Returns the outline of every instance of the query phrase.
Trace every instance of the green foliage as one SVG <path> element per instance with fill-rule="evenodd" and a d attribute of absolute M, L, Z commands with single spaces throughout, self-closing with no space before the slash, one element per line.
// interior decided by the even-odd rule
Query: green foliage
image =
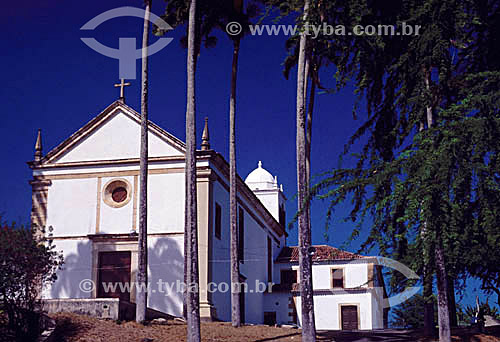
<path fill-rule="evenodd" d="M 63 264 L 62 256 L 54 250 L 54 246 L 50 240 L 43 240 L 39 243 L 35 240 L 34 230 L 20 226 L 0 226 L 0 311 L 4 316 L 6 326 L 1 329 L 5 331 L 5 338 L 10 341 L 26 341 L 33 340 L 39 333 L 38 329 L 40 321 L 41 303 L 39 296 L 42 286 L 56 280 L 56 271 Z"/>
<path fill-rule="evenodd" d="M 371 216 L 375 222 L 361 248 L 367 250 L 376 245 L 382 254 L 408 262 L 408 266 L 421 271 L 423 266 L 422 250 L 432 251 L 438 238 L 443 242 L 449 275 L 472 275 L 490 283 L 490 288 L 499 287 L 500 206 L 500 112 L 500 71 L 496 46 L 486 39 L 499 30 L 498 16 L 500 6 L 498 1 L 424 1 L 376 2 L 357 0 L 346 3 L 328 2 L 331 7 L 326 13 L 328 22 L 344 23 L 349 29 L 358 24 L 372 24 L 403 23 L 421 26 L 420 35 L 366 36 L 332 36 L 332 49 L 326 51 L 324 56 L 337 66 L 336 76 L 338 88 L 352 82 L 359 102 L 366 102 L 367 118 L 346 145 L 346 154 L 361 137 L 367 138 L 359 154 L 354 156 L 357 161 L 354 167 L 331 170 L 311 191 L 318 198 L 330 200 L 329 219 L 336 205 L 351 200 L 352 209 L 347 219 L 358 222 L 353 238 L 358 234 L 365 217 Z M 429 110 L 432 114 L 433 123 L 426 123 Z M 425 223 L 425 240 L 421 233 Z"/>
<path fill-rule="evenodd" d="M 250 1 L 245 9 L 242 8 L 243 1 L 220 1 L 202 0 L 197 2 L 196 39 L 195 43 L 196 49 L 195 54 L 199 55 L 201 47 L 210 48 L 215 47 L 217 42 L 217 37 L 213 34 L 214 30 L 221 30 L 225 32 L 227 23 L 236 22 L 240 23 L 242 27 L 242 31 L 240 35 L 228 35 L 231 39 L 235 39 L 247 33 L 249 29 L 250 20 L 256 16 L 258 12 L 258 4 L 254 1 Z M 182 0 L 166 0 L 165 14 L 161 18 L 174 28 L 184 25 L 187 26 L 190 1 Z M 181 40 L 181 45 L 187 49 L 187 33 Z M 157 27 L 152 30 L 158 35 L 162 34 Z"/>

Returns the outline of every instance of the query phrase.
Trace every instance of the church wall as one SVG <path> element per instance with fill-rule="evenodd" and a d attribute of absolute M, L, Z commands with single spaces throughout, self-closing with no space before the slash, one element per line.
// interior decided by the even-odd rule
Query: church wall
<path fill-rule="evenodd" d="M 278 222 L 279 222 L 279 198 L 277 194 L 278 190 L 274 191 L 256 191 L 256 195 L 259 199 Z"/>
<path fill-rule="evenodd" d="M 99 275 L 97 268 L 99 253 L 108 251 L 131 251 L 131 281 L 134 282 L 137 269 L 137 243 L 134 237 L 126 235 L 138 229 L 139 185 L 138 164 L 140 127 L 137 116 L 125 113 L 123 108 L 111 108 L 108 117 L 102 122 L 92 122 L 47 155 L 45 162 L 35 167 L 32 173 L 36 179 L 45 179 L 49 182 L 47 198 L 47 224 L 54 227 L 53 235 L 58 250 L 63 250 L 66 262 L 59 274 L 59 280 L 44 294 L 49 298 L 92 298 L 98 291 L 82 291 L 80 285 L 83 280 L 95 281 Z M 149 157 L 166 157 L 151 161 L 149 167 L 148 192 L 148 231 L 154 236 L 149 236 L 149 307 L 178 316 L 182 314 L 182 290 L 177 288 L 183 281 L 184 178 L 182 154 L 178 149 L 183 147 L 174 138 L 172 143 L 167 143 L 159 129 L 152 125 L 149 134 Z M 230 284 L 229 229 L 229 193 L 225 168 L 223 174 L 216 169 L 220 163 L 210 157 L 197 163 L 199 170 L 198 191 L 202 198 L 199 202 L 200 252 L 200 280 Z M 273 260 L 284 244 L 284 237 L 259 225 L 270 223 L 270 218 L 255 201 L 253 196 L 246 195 L 239 197 L 239 203 L 245 212 L 245 261 L 241 266 L 241 274 L 246 277 L 249 291 L 245 296 L 246 322 L 261 323 L 263 319 L 265 285 L 268 281 L 267 237 L 272 236 Z M 211 296 L 205 296 L 201 305 L 210 308 L 211 303 L 215 305 L 219 319 L 230 320 L 230 290 L 225 292 L 216 292 Z M 222 206 L 222 236 L 220 240 L 214 237 L 215 202 Z M 111 192 L 123 186 L 127 188 L 126 199 L 120 198 L 124 191 Z M 111 182 L 121 180 L 126 185 L 114 183 L 115 187 L 106 187 Z M 260 289 L 256 289 L 256 279 L 262 284 Z M 131 301 L 135 300 L 135 292 L 131 292 Z"/>
<path fill-rule="evenodd" d="M 184 258 L 183 254 L 184 244 L 184 240 L 183 236 L 175 236 L 170 237 L 148 237 L 148 281 L 150 285 L 150 291 L 148 295 L 148 307 L 176 316 L 182 316 L 183 295 L 182 290 L 182 286 L 184 279 Z"/>
<path fill-rule="evenodd" d="M 267 237 L 270 236 L 248 212 L 245 208 L 252 208 L 244 201 L 244 216 L 245 250 L 244 252 L 245 262 L 240 265 L 240 273 L 247 278 L 246 281 L 249 291 L 245 294 L 245 318 L 247 322 L 258 323 L 263 323 L 264 301 L 264 295 L 263 290 L 268 281 L 267 268 Z M 213 251 L 212 270 L 213 268 L 212 281 L 217 285 L 223 283 L 230 284 L 230 231 L 229 194 L 225 187 L 218 182 L 214 182 L 214 212 L 215 210 L 215 202 L 221 206 L 222 224 L 221 239 L 213 238 Z M 231 319 L 231 308 L 230 289 L 224 293 L 216 290 L 212 295 L 212 299 L 217 311 L 217 318 L 228 321 Z M 275 240 L 271 237 L 273 249 L 273 261 L 278 254 L 283 244 L 281 240 L 279 248 Z M 262 283 L 261 288 L 257 288 L 257 281 Z"/>
<path fill-rule="evenodd" d="M 229 200 L 229 195 L 224 187 L 218 182 L 214 182 L 213 189 L 214 195 L 213 212 L 215 212 L 215 204 L 221 205 L 221 239 L 215 238 L 215 228 L 212 233 L 214 234 L 212 240 L 213 247 L 212 254 L 212 282 L 217 285 L 223 283 L 230 284 L 230 223 Z M 230 292 L 224 293 L 220 291 L 216 291 L 212 293 L 212 300 L 216 310 L 217 318 L 224 321 L 231 321 L 231 301 Z M 214 220 L 213 227 L 215 227 L 215 215 L 212 215 L 212 219 Z"/>
<path fill-rule="evenodd" d="M 293 324 L 293 319 L 292 315 L 293 309 L 289 307 L 290 305 L 290 299 L 292 296 L 290 292 L 273 292 L 265 295 L 264 306 L 264 312 L 276 312 L 276 324 Z"/>
<path fill-rule="evenodd" d="M 264 301 L 264 293 L 261 289 L 257 288 L 257 281 L 267 287 L 267 234 L 248 213 L 244 210 L 245 220 L 245 249 L 244 254 L 245 262 L 239 266 L 241 274 L 245 276 L 249 291 L 245 294 L 246 322 L 258 323 L 263 323 Z"/>
<path fill-rule="evenodd" d="M 92 280 L 91 263 L 92 265 L 92 250 L 90 241 L 86 239 L 66 239 L 62 240 L 54 239 L 55 251 L 63 251 L 64 263 L 62 269 L 57 272 L 58 279 L 55 282 L 44 289 L 42 296 L 47 299 L 66 298 L 92 298 L 91 291 L 82 291 L 81 287 L 85 288 L 84 280 Z"/>
<path fill-rule="evenodd" d="M 88 178 L 86 179 L 67 179 L 53 180 L 52 185 L 48 187 L 47 220 L 47 226 L 53 226 L 53 236 L 78 236 L 90 234 L 95 232 L 96 218 L 97 178 Z"/>
<path fill-rule="evenodd" d="M 148 209 L 149 213 L 154 213 L 154 215 L 148 215 L 148 232 L 153 233 L 167 232 L 171 233 L 176 232 L 184 233 L 184 200 L 185 196 L 184 185 L 185 177 L 183 173 L 170 173 L 168 174 L 153 174 L 148 176 Z"/>
<path fill-rule="evenodd" d="M 289 263 L 277 263 L 273 265 L 273 275 L 274 283 L 279 284 L 281 283 L 281 270 L 289 269 L 293 266 Z M 298 273 L 298 268 L 297 271 Z"/>
<path fill-rule="evenodd" d="M 119 233 L 129 233 L 132 231 L 134 198 L 136 196 L 133 192 L 134 186 L 134 176 L 122 176 L 120 177 L 102 177 L 100 192 L 101 190 L 100 203 L 100 220 L 98 229 L 98 233 L 106 234 Z M 131 196 L 133 197 L 122 207 L 112 207 L 106 204 L 103 200 L 105 190 L 107 183 L 117 179 L 124 179 L 129 183 L 132 191 Z"/>

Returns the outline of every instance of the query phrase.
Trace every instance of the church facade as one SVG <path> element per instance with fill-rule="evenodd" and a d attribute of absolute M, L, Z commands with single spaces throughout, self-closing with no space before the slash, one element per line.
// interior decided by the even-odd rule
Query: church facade
<path fill-rule="evenodd" d="M 63 252 L 65 262 L 56 282 L 44 290 L 43 297 L 47 299 L 89 299 L 114 297 L 126 302 L 134 303 L 137 290 L 144 290 L 134 286 L 137 267 L 137 241 L 138 217 L 140 115 L 119 99 L 55 148 L 43 156 L 40 131 L 35 148 L 35 160 L 28 163 L 33 170 L 31 223 L 40 227 L 50 227 L 47 232 L 58 250 Z M 246 288 L 240 299 L 244 321 L 251 323 L 300 323 L 300 297 L 293 287 L 271 285 L 271 283 L 298 283 L 285 272 L 298 269 L 286 245 L 285 216 L 285 197 L 275 178 L 258 163 L 258 167 L 244 181 L 238 177 L 237 187 L 240 277 Z M 148 216 L 148 308 L 174 316 L 182 316 L 182 294 L 184 263 L 184 143 L 153 123 L 149 123 Z M 201 148 L 197 153 L 198 221 L 200 293 L 200 314 L 203 319 L 229 321 L 231 316 L 230 289 L 229 182 L 229 166 L 223 157 L 209 146 L 208 128 L 206 123 Z M 363 290 L 348 294 L 344 304 L 357 303 L 358 325 L 342 325 L 342 306 L 325 328 L 335 329 L 346 328 L 369 329 L 382 327 L 379 311 L 374 309 L 374 298 L 360 300 L 360 291 L 364 297 L 378 295 L 367 281 Z M 315 315 L 328 323 L 333 308 L 326 307 Z M 356 257 L 366 274 L 373 274 L 373 266 L 366 260 Z M 343 319 L 354 320 L 352 311 Z M 314 270 L 324 261 L 317 259 Z M 334 255 L 330 255 L 331 262 L 338 263 Z M 365 310 L 362 302 L 371 304 Z M 324 277 L 319 272 L 317 279 Z"/>

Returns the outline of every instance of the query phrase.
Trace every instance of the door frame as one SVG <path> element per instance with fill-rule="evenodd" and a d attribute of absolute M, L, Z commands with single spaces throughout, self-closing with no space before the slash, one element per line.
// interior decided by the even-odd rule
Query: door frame
<path fill-rule="evenodd" d="M 360 303 L 339 303 L 338 306 L 338 314 L 339 320 L 338 318 L 339 324 L 339 330 L 343 330 L 342 319 L 342 307 L 345 306 L 356 306 L 357 314 L 357 330 L 361 330 L 360 310 Z"/>
<path fill-rule="evenodd" d="M 93 241 L 92 246 L 92 281 L 94 282 L 95 286 L 94 286 L 91 294 L 91 298 L 97 298 L 98 286 L 99 276 L 98 278 L 99 252 L 114 252 L 127 251 L 131 252 L 131 267 L 130 276 L 131 282 L 135 282 L 137 272 L 138 252 L 138 246 L 137 242 L 123 241 L 113 241 L 97 242 Z M 130 286 L 130 302 L 135 304 L 136 294 L 136 290 L 135 286 Z"/>

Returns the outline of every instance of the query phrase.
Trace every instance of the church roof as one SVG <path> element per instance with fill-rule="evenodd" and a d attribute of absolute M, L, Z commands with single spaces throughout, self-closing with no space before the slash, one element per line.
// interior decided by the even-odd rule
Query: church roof
<path fill-rule="evenodd" d="M 367 258 L 368 257 L 338 249 L 334 247 L 326 245 L 314 245 L 315 251 L 312 257 L 312 262 L 325 261 L 351 260 Z M 296 246 L 289 246 L 282 249 L 279 255 L 276 260 L 276 263 L 291 263 L 299 261 L 299 248 Z"/>
<path fill-rule="evenodd" d="M 141 117 L 139 113 L 118 99 L 104 109 L 100 114 L 95 117 L 65 140 L 45 155 L 41 160 L 41 164 L 52 163 L 56 161 L 62 156 L 73 148 L 98 129 L 104 124 L 120 110 L 138 123 L 141 121 Z M 185 153 L 185 143 L 181 140 L 166 131 L 154 123 L 148 120 L 148 130 L 168 143 L 168 144 L 181 153 Z"/>
<path fill-rule="evenodd" d="M 258 167 L 255 169 L 246 177 L 245 182 L 252 190 L 259 190 L 274 189 L 278 188 L 277 181 L 267 170 L 262 167 L 262 163 L 260 160 L 258 163 Z"/>

